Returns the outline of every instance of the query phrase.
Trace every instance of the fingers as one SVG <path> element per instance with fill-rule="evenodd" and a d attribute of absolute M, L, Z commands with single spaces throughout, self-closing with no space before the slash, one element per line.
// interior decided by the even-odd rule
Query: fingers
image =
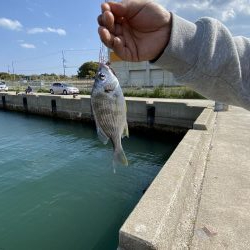
<path fill-rule="evenodd" d="M 111 32 L 115 31 L 114 30 L 114 26 L 115 20 L 114 16 L 111 11 L 106 10 L 100 15 L 99 15 L 97 20 L 98 20 L 99 25 L 105 27 Z"/>
<path fill-rule="evenodd" d="M 101 6 L 102 13 L 104 13 L 106 11 L 111 11 L 110 5 L 109 4 L 105 2 L 106 3 L 102 3 Z"/>
<path fill-rule="evenodd" d="M 130 48 L 126 47 L 125 42 L 122 37 L 115 37 L 114 40 L 113 46 L 113 50 L 122 60 L 129 61 L 137 61 L 136 58 L 133 57 L 132 52 Z"/>
<path fill-rule="evenodd" d="M 120 17 L 116 18 L 116 21 L 112 12 L 105 10 L 102 14 L 98 16 L 97 20 L 99 25 L 106 28 L 112 33 L 116 35 L 120 35 L 122 32 L 121 23 L 122 25 L 123 19 L 124 18 Z"/>
<path fill-rule="evenodd" d="M 105 45 L 113 50 L 121 59 L 126 60 L 132 61 L 132 57 L 130 52 L 128 48 L 125 46 L 125 42 L 123 37 L 121 36 L 115 36 L 109 32 L 106 28 L 102 27 L 99 27 L 99 30 L 98 30 L 100 37 L 102 41 Z"/>
<path fill-rule="evenodd" d="M 123 17 L 126 16 L 127 10 L 126 5 L 122 2 L 118 3 L 114 2 L 107 2 L 109 3 L 104 3 L 101 5 L 102 13 L 106 11 L 108 11 L 112 12 L 115 16 L 119 17 Z"/>
<path fill-rule="evenodd" d="M 102 15 L 99 15 L 97 19 L 98 23 L 100 26 L 104 26 L 104 23 L 102 21 Z"/>
<path fill-rule="evenodd" d="M 121 3 L 111 2 L 107 2 L 109 3 L 103 3 L 101 6 L 102 13 L 98 18 L 98 22 L 100 26 L 104 26 L 105 27 L 111 31 L 114 27 L 114 23 L 121 23 L 126 13 L 126 9 L 124 5 Z"/>
<path fill-rule="evenodd" d="M 114 15 L 109 11 L 105 11 L 102 16 L 102 18 L 104 21 L 105 27 L 111 32 L 115 31 L 114 30 Z"/>
<path fill-rule="evenodd" d="M 125 59 L 124 56 L 125 43 L 123 39 L 121 38 L 123 37 L 115 37 L 114 40 L 113 45 L 113 49 L 117 55 L 118 55 L 123 59 Z"/>
<path fill-rule="evenodd" d="M 114 39 L 114 35 L 112 35 L 109 31 L 109 30 L 104 27 L 100 26 L 102 27 L 99 27 L 98 32 L 100 37 L 102 41 L 107 47 L 112 48 L 113 48 Z"/>
<path fill-rule="evenodd" d="M 120 56 L 123 59 L 127 60 L 131 60 L 132 57 L 130 52 L 127 47 L 126 49 L 126 44 L 122 35 L 123 31 L 122 24 L 126 13 L 126 9 L 123 3 L 107 2 L 109 3 L 103 3 L 101 6 L 102 14 L 98 16 L 98 22 L 100 26 L 98 30 L 99 35 L 103 43 L 108 47 L 114 50 L 116 54 Z"/>

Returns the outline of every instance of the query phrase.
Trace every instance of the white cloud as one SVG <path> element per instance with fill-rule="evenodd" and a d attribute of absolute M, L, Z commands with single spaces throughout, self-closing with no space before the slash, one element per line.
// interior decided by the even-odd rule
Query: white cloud
<path fill-rule="evenodd" d="M 28 49 L 35 49 L 36 48 L 34 44 L 23 43 L 19 45 L 22 47 Z"/>
<path fill-rule="evenodd" d="M 34 9 L 29 7 L 25 8 L 30 12 L 34 12 Z"/>
<path fill-rule="evenodd" d="M 47 12 L 44 12 L 44 15 L 49 18 L 52 16 Z"/>
<path fill-rule="evenodd" d="M 221 20 L 225 22 L 231 19 L 234 19 L 236 15 L 235 11 L 232 9 L 228 10 L 226 10 L 222 12 L 221 16 Z"/>
<path fill-rule="evenodd" d="M 28 30 L 28 34 L 33 34 L 42 33 L 46 32 L 46 30 L 42 28 L 33 28 Z"/>
<path fill-rule="evenodd" d="M 66 35 L 66 31 L 64 29 L 60 29 L 59 27 L 59 29 L 55 29 L 51 28 L 48 27 L 47 29 L 49 32 L 56 33 L 59 35 Z"/>
<path fill-rule="evenodd" d="M 32 34 L 45 33 L 55 33 L 62 36 L 66 35 L 66 31 L 65 30 L 60 28 L 56 29 L 48 27 L 46 28 L 33 28 L 28 30 L 28 34 Z"/>
<path fill-rule="evenodd" d="M 170 10 L 176 13 L 182 13 L 186 10 L 186 13 L 193 12 L 199 13 L 203 16 L 209 16 L 214 17 L 225 22 L 232 20 L 242 15 L 242 14 L 250 17 L 250 0 L 185 0 L 187 1 L 179 0 L 172 1 L 166 0 L 154 0 L 161 4 Z"/>
<path fill-rule="evenodd" d="M 22 29 L 22 25 L 19 21 L 15 20 L 13 20 L 5 18 L 0 18 L 0 27 L 6 28 L 7 29 L 14 30 L 18 31 Z"/>

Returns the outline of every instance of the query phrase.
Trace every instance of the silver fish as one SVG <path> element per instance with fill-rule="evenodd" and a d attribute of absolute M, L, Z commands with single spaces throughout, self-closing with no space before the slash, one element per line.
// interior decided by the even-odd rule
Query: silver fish
<path fill-rule="evenodd" d="M 117 78 L 114 74 L 112 69 L 108 65 L 100 64 L 95 80 L 92 91 L 91 96 L 91 102 L 92 110 L 94 117 L 96 125 L 98 137 L 105 144 L 107 144 L 109 139 L 110 139 L 113 145 L 114 153 L 114 163 L 123 165 L 127 166 L 128 162 L 122 147 L 121 140 L 124 136 L 129 136 L 128 131 L 128 127 L 126 117 L 126 106 L 125 99 L 123 95 L 122 90 L 120 86 Z"/>

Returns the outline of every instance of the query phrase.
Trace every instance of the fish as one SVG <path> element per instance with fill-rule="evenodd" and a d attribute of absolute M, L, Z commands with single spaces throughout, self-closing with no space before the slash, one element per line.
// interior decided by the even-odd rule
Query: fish
<path fill-rule="evenodd" d="M 91 106 L 96 126 L 98 138 L 106 145 L 110 139 L 113 146 L 113 165 L 121 165 L 128 166 L 128 161 L 125 154 L 121 143 L 121 139 L 125 137 L 129 137 L 129 133 L 128 128 L 126 112 L 126 103 L 121 87 L 117 78 L 112 68 L 108 64 L 101 63 L 96 74 L 94 83 L 91 94 Z"/>

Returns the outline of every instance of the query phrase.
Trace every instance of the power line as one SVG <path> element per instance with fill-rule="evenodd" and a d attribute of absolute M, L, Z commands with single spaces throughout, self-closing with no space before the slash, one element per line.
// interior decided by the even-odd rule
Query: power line
<path fill-rule="evenodd" d="M 51 67 L 42 68 L 32 69 L 18 69 L 19 72 L 32 71 L 39 71 L 44 70 L 55 69 L 59 69 L 62 67 L 58 66 L 55 66 Z"/>
<path fill-rule="evenodd" d="M 39 67 L 40 62 L 34 63 L 31 61 L 38 60 L 49 57 L 59 55 L 61 54 L 62 58 L 62 64 L 64 77 L 66 74 L 66 69 L 68 69 L 79 68 L 82 63 L 84 62 L 82 54 L 88 57 L 92 54 L 98 52 L 98 49 L 90 48 L 92 49 L 67 49 L 59 51 L 55 51 L 47 54 L 44 54 L 40 56 L 25 58 L 16 60 L 12 60 L 10 64 L 6 65 L 8 70 L 8 73 L 13 73 L 13 77 L 15 77 L 14 74 L 18 72 L 32 72 L 39 71 L 39 72 L 52 69 L 59 69 L 60 67 L 60 57 L 52 59 L 56 65 L 56 61 L 58 61 L 58 66 L 54 67 L 43 67 L 41 64 L 41 67 L 37 69 L 32 67 L 33 65 L 37 65 Z M 28 62 L 32 62 L 27 64 L 29 65 L 24 66 L 23 62 Z M 77 53 L 77 58 L 75 57 L 74 53 Z M 23 69 L 18 69 L 20 65 Z M 71 64 L 72 65 L 67 65 L 67 64 Z M 95 60 L 94 58 L 91 60 Z M 74 57 L 74 59 L 71 58 Z M 49 62 L 52 60 L 48 61 Z"/>
<path fill-rule="evenodd" d="M 58 52 L 53 52 L 42 56 L 32 57 L 18 60 L 14 60 L 16 64 L 17 63 L 26 61 L 30 61 L 39 59 L 49 57 L 55 55 L 60 54 L 60 51 L 56 51 Z"/>
<path fill-rule="evenodd" d="M 68 49 L 63 51 L 68 52 L 72 52 L 70 51 L 74 52 L 77 51 L 75 52 L 79 51 L 83 52 L 84 51 L 98 51 L 98 49 Z"/>

